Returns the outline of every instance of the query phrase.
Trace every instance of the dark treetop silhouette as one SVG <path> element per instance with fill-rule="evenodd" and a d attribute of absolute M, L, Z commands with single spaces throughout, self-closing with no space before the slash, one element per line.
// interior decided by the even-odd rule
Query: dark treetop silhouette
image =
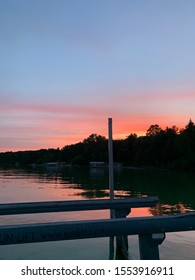
<path fill-rule="evenodd" d="M 176 126 L 168 127 L 164 130 L 157 124 L 151 125 L 148 129 L 145 136 L 138 137 L 136 134 L 131 134 L 125 139 L 113 141 L 114 161 L 120 162 L 125 165 L 137 167 L 173 168 L 176 169 L 195 170 L 195 125 L 191 119 L 190 119 L 187 125 L 182 129 L 177 128 Z M 103 136 L 95 134 L 91 134 L 89 137 L 78 143 L 66 146 L 61 149 L 43 149 L 35 151 L 25 151 L 0 153 L 0 165 L 20 165 L 41 164 L 51 162 L 65 162 L 74 165 L 89 165 L 90 161 L 102 161 L 107 162 L 108 160 L 107 150 L 108 146 L 107 139 Z"/>

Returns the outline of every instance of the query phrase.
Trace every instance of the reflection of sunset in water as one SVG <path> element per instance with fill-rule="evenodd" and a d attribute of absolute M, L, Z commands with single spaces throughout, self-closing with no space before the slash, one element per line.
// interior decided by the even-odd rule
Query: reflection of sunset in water
<path fill-rule="evenodd" d="M 24 202 L 33 201 L 54 201 L 100 199 L 104 199 L 109 198 L 108 177 L 106 169 L 99 171 L 88 168 L 73 167 L 71 168 L 57 169 L 53 168 L 49 169 L 42 168 L 22 170 L 22 169 L 0 170 L 0 203 Z M 194 191 L 194 186 L 195 178 L 194 174 L 174 173 L 165 171 L 149 170 L 134 170 L 122 169 L 115 173 L 115 198 L 138 197 L 144 197 L 159 196 L 159 202 L 156 207 L 150 208 L 145 207 L 141 208 L 132 208 L 128 218 L 150 216 L 155 215 L 171 215 L 179 213 L 183 213 L 195 210 Z M 108 259 L 108 239 L 104 238 L 86 241 L 82 240 L 63 242 L 52 242 L 51 247 L 45 246 L 45 250 L 41 250 L 44 246 L 43 244 L 36 244 L 25 247 L 25 254 L 22 246 L 15 247 L 17 250 L 9 252 L 11 247 L 7 246 L 0 254 L 0 258 L 10 257 L 11 256 L 29 258 L 34 247 L 36 259 L 48 257 L 49 259 L 60 258 L 67 259 L 76 257 L 82 259 L 86 257 L 82 254 L 90 244 L 94 249 L 92 253 L 89 249 L 86 258 L 104 259 Z M 105 210 L 83 211 L 51 213 L 45 213 L 26 215 L 20 215 L 0 216 L 0 221 L 1 225 L 53 222 L 82 220 L 105 219 L 110 219 L 110 211 L 106 209 Z M 182 257 L 184 259 L 193 259 L 194 253 L 194 247 L 191 245 L 194 240 L 194 232 L 183 232 L 181 233 L 169 233 L 160 248 L 162 259 L 177 259 Z M 136 252 L 137 248 L 137 236 L 129 236 L 129 248 L 134 260 L 137 258 Z M 43 251 L 47 252 L 47 255 L 42 256 Z M 64 248 L 69 248 L 67 254 Z M 100 254 L 97 253 L 101 247 Z M 49 252 L 49 247 L 53 249 Z"/>
<path fill-rule="evenodd" d="M 132 217 L 139 217 L 148 216 L 152 216 L 150 210 L 150 208 L 146 207 L 142 207 L 144 208 L 132 208 L 131 212 L 128 216 L 129 218 Z"/>
<path fill-rule="evenodd" d="M 150 210 L 149 210 L 152 215 L 157 216 L 170 215 L 174 214 L 185 213 L 194 210 L 192 210 L 185 204 L 180 203 L 173 205 L 163 204 L 159 203 L 155 206 L 157 207 L 150 208 Z"/>

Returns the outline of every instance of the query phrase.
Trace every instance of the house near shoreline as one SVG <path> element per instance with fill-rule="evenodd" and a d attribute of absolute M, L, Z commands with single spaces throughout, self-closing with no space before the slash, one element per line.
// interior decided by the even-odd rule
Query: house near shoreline
<path fill-rule="evenodd" d="M 106 166 L 105 162 L 101 161 L 94 161 L 90 162 L 90 167 L 95 168 L 101 168 Z"/>

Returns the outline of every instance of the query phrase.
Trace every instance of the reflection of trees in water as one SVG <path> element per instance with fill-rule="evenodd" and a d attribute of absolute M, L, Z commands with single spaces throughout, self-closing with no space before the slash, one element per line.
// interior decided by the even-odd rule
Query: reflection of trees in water
<path fill-rule="evenodd" d="M 186 204 L 180 203 L 172 205 L 168 204 L 163 204 L 159 203 L 154 207 L 149 209 L 149 211 L 152 215 L 157 216 L 162 216 L 176 214 L 181 213 L 185 213 L 193 210 Z"/>
<path fill-rule="evenodd" d="M 100 198 L 104 198 L 109 197 L 109 193 L 108 192 L 103 190 L 99 190 L 93 189 L 94 190 L 84 191 L 80 193 L 76 193 L 77 196 L 81 196 L 85 198 L 85 199 Z"/>
<path fill-rule="evenodd" d="M 168 215 L 172 213 L 181 213 L 194 210 L 195 208 L 195 173 L 174 172 L 163 170 L 133 170 L 126 168 L 114 173 L 114 181 L 115 197 L 133 197 L 158 196 L 161 203 L 155 208 L 150 210 L 153 215 Z M 46 169 L 42 167 L 34 169 L 12 169 L 2 171 L 4 177 L 16 179 L 15 178 L 29 179 L 32 181 L 45 187 L 62 190 L 61 195 L 63 196 L 80 196 L 85 199 L 96 198 L 105 198 L 109 197 L 109 178 L 108 169 L 95 169 L 84 167 L 65 167 L 62 169 Z"/>

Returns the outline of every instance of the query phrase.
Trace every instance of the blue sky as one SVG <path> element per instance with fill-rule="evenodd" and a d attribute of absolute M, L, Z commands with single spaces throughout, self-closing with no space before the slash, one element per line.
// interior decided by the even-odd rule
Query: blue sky
<path fill-rule="evenodd" d="M 193 105 L 195 98 L 195 54 L 195 2 L 191 0 L 98 0 L 36 0 L 32 1 L 24 0 L 0 0 L 0 127 L 1 131 L 0 146 L 0 151 L 34 149 L 54 147 L 59 147 L 82 140 L 92 133 L 107 135 L 107 117 L 113 117 L 114 132 L 116 138 L 122 138 L 131 133 L 143 134 L 151 124 L 157 123 L 162 127 L 176 125 L 183 128 L 191 118 L 195 120 L 195 112 Z"/>

